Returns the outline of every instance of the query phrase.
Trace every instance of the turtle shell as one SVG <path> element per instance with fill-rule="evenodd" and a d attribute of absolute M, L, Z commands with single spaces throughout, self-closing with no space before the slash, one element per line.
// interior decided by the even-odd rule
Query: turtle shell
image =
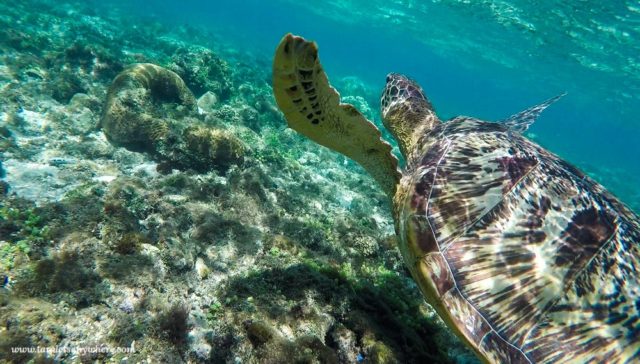
<path fill-rule="evenodd" d="M 638 217 L 591 179 L 569 164 L 502 124 L 485 122 L 471 118 L 459 117 L 435 128 L 418 143 L 419 148 L 411 156 L 394 201 L 398 233 L 401 238 L 401 250 L 412 274 L 426 297 L 448 324 L 488 362 L 503 363 L 588 363 L 592 362 L 623 363 L 640 361 L 640 222 Z"/>

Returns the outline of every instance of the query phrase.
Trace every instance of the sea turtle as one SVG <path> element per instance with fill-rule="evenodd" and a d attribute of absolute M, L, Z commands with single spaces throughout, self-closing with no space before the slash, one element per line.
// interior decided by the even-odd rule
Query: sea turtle
<path fill-rule="evenodd" d="M 356 161 L 370 173 L 390 198 L 401 252 L 408 268 L 424 296 L 446 323 L 486 363 L 640 363 L 640 218 L 597 183 L 568 163 L 524 137 L 522 133 L 556 97 L 500 122 L 489 122 L 462 116 L 441 122 L 419 84 L 404 76 L 389 73 L 381 100 L 383 124 L 395 138 L 406 161 L 404 171 L 400 173 L 390 145 L 381 139 L 381 132 L 350 104 L 340 104 L 340 96 L 330 85 L 318 59 L 316 44 L 288 33 L 277 46 L 273 67 L 273 87 L 276 100 L 290 127 L 313 140 Z"/>

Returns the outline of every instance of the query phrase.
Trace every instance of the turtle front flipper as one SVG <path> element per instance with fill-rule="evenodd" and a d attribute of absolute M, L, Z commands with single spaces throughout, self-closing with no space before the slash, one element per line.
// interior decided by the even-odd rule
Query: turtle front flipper
<path fill-rule="evenodd" d="M 318 59 L 317 44 L 287 33 L 281 41 L 276 50 L 273 66 L 273 87 L 276 101 L 291 128 L 324 146 L 339 152 L 357 162 L 369 172 L 389 196 L 393 196 L 400 177 L 397 158 L 391 153 L 391 146 L 381 138 L 381 134 L 374 124 L 365 118 L 353 105 L 340 103 L 340 95 L 329 83 L 326 75 Z"/>

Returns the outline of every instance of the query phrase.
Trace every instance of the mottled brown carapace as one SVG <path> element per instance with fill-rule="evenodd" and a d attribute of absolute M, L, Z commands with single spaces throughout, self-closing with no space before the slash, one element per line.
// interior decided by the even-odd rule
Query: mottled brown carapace
<path fill-rule="evenodd" d="M 637 217 L 595 182 L 570 165 L 504 125 L 461 117 L 439 125 L 428 136 L 424 143 L 429 146 L 423 154 L 412 159 L 403 175 L 396 200 L 404 256 L 427 298 L 437 302 L 443 315 L 486 361 L 497 363 L 629 363 L 640 359 L 640 281 L 636 272 L 640 267 L 640 225 Z"/>

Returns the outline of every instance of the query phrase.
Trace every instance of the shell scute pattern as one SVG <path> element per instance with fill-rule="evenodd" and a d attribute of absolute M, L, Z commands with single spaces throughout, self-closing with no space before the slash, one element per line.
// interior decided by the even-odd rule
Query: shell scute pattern
<path fill-rule="evenodd" d="M 406 174 L 413 175 L 413 186 L 409 187 L 405 208 L 406 223 L 415 225 L 405 241 L 411 248 L 414 259 L 422 259 L 426 268 L 416 275 L 427 274 L 434 287 L 452 287 L 444 293 L 440 288 L 437 293 L 458 328 L 488 358 L 496 362 L 540 362 L 544 363 L 605 361 L 622 363 L 640 359 L 640 299 L 638 270 L 640 229 L 632 214 L 606 193 L 602 187 L 557 157 L 503 126 L 471 119 L 460 118 L 441 125 L 439 142 L 430 142 L 430 148 Z M 472 328 L 468 322 L 455 322 L 470 319 L 484 322 L 485 326 Z M 422 243 L 420 234 L 431 234 L 436 242 Z M 433 275 L 434 266 L 438 271 L 449 270 L 448 275 Z M 447 284 L 438 284 L 437 279 L 444 279 Z M 438 247 L 438 253 L 432 253 L 434 244 Z M 415 221 L 422 221 L 417 229 Z"/>
<path fill-rule="evenodd" d="M 523 352 L 516 347 L 508 343 L 494 331 L 492 331 L 485 335 L 480 345 L 480 349 L 492 362 L 499 363 L 530 363 L 530 362 Z"/>
<path fill-rule="evenodd" d="M 544 362 L 559 361 L 625 363 L 638 362 L 640 358 L 640 280 L 637 273 L 640 268 L 638 263 L 640 234 L 637 226 L 633 226 L 623 219 L 616 220 L 618 228 L 608 243 L 596 254 L 568 287 L 566 293 L 549 312 L 546 322 L 533 330 L 524 348 L 534 359 Z M 548 348 L 559 344 L 572 350 L 563 358 L 559 358 L 556 352 Z"/>
<path fill-rule="evenodd" d="M 472 306 L 468 305 L 458 290 L 452 289 L 447 292 L 443 297 L 444 306 L 452 313 L 452 316 L 458 328 L 462 328 L 464 334 L 474 342 L 481 342 L 486 335 L 492 331 L 491 327 L 483 317 Z"/>
<path fill-rule="evenodd" d="M 438 241 L 443 250 L 462 233 L 501 202 L 503 195 L 516 185 L 518 181 L 538 165 L 537 155 L 524 145 L 511 142 L 513 137 L 504 126 L 471 119 L 460 118 L 441 125 L 444 130 L 441 138 L 448 151 L 444 155 L 441 147 L 430 150 L 421 161 L 421 165 L 428 169 L 435 166 L 434 159 L 438 156 L 437 169 L 434 179 L 420 182 L 429 185 L 430 194 L 426 198 L 439 203 L 432 203 L 425 209 L 420 209 L 416 211 L 429 217 L 433 230 L 439 233 Z M 473 138 L 464 137 L 471 131 L 475 132 Z"/>

